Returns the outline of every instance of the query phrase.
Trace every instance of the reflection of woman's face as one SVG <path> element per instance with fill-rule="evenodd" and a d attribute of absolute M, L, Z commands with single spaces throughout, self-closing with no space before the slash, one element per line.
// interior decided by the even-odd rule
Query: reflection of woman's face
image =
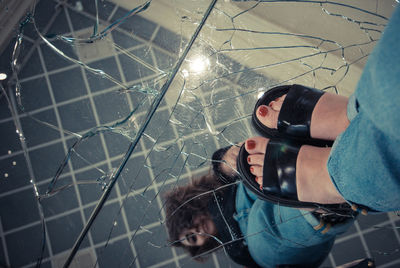
<path fill-rule="evenodd" d="M 240 146 L 244 143 L 241 143 L 236 146 L 231 146 L 225 154 L 222 159 L 226 161 L 226 163 L 221 163 L 221 169 L 224 174 L 230 177 L 234 177 L 237 173 L 236 168 L 236 161 L 240 148 Z"/>
<path fill-rule="evenodd" d="M 205 216 L 201 216 L 193 222 L 194 227 L 190 229 L 184 230 L 179 239 L 180 239 L 183 245 L 188 246 L 203 246 L 206 242 L 209 239 L 216 235 L 216 227 L 214 223 L 210 218 Z"/>

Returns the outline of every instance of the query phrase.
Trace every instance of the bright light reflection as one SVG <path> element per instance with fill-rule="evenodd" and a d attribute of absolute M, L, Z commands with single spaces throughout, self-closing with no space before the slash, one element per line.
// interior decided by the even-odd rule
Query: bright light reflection
<path fill-rule="evenodd" d="M 264 94 L 264 92 L 259 92 L 257 96 L 257 99 L 260 99 Z"/>
<path fill-rule="evenodd" d="M 5 80 L 7 77 L 8 76 L 4 73 L 0 73 L 0 80 Z"/>
<path fill-rule="evenodd" d="M 209 67 L 210 63 L 209 59 L 203 56 L 199 56 L 194 59 L 190 61 L 190 65 L 189 66 L 191 71 L 195 73 L 201 73 L 203 72 Z"/>
<path fill-rule="evenodd" d="M 183 68 L 182 73 L 185 78 L 189 76 L 189 74 L 188 70 L 184 69 Z"/>

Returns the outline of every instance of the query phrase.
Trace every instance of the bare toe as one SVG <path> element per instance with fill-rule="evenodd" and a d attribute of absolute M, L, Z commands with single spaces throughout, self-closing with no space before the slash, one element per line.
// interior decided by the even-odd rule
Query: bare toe
<path fill-rule="evenodd" d="M 248 164 L 253 165 L 258 165 L 262 166 L 264 162 L 264 154 L 251 154 L 253 155 L 249 155 L 247 159 Z"/>
<path fill-rule="evenodd" d="M 277 128 L 277 124 L 279 113 L 280 112 L 273 109 L 274 108 L 264 105 L 262 105 L 257 108 L 257 110 L 256 115 L 259 121 L 266 126 L 270 128 Z"/>
<path fill-rule="evenodd" d="M 281 109 L 283 103 L 286 96 L 286 94 L 279 97 L 275 99 L 276 100 L 270 102 L 268 106 L 272 108 L 275 111 L 279 112 Z"/>
<path fill-rule="evenodd" d="M 255 176 L 257 177 L 258 176 L 262 176 L 263 174 L 263 167 L 261 166 L 256 165 L 252 165 L 250 168 L 250 172 Z"/>
<path fill-rule="evenodd" d="M 245 144 L 245 148 L 247 152 L 251 155 L 256 154 L 265 154 L 265 152 L 269 139 L 262 137 L 254 137 L 247 140 L 246 140 Z"/>

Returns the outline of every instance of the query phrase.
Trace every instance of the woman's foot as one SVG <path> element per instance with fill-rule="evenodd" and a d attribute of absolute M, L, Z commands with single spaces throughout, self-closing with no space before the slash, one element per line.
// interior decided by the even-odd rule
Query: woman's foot
<path fill-rule="evenodd" d="M 296 165 L 296 183 L 298 199 L 305 202 L 313 202 L 323 204 L 333 204 L 344 203 L 345 201 L 337 191 L 331 180 L 327 170 L 327 162 L 331 148 L 325 148 L 303 145 L 298 154 Z M 263 172 L 264 158 L 269 139 L 262 137 L 254 137 L 245 141 L 245 148 L 249 155 L 247 160 L 250 166 L 250 171 L 256 178 L 257 183 L 262 187 L 263 177 Z"/>
<path fill-rule="evenodd" d="M 318 101 L 312 113 L 310 129 L 311 137 L 316 139 L 331 140 L 335 140 L 338 135 L 346 129 L 349 124 L 349 121 L 347 117 L 347 108 L 348 98 L 339 95 L 325 92 Z M 266 105 L 261 105 L 257 108 L 256 115 L 259 121 L 266 126 L 270 128 L 276 129 L 278 120 L 279 113 L 286 96 L 285 94 Z"/>

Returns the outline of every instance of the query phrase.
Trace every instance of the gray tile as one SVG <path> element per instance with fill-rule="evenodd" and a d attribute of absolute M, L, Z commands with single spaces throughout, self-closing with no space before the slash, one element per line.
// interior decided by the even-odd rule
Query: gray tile
<path fill-rule="evenodd" d="M 130 33 L 126 33 L 116 30 L 112 31 L 112 37 L 114 42 L 123 49 L 128 49 L 138 45 L 142 44 L 141 42 L 134 38 L 134 35 Z"/>
<path fill-rule="evenodd" d="M 145 162 L 144 163 L 145 158 L 142 156 L 133 157 L 129 159 L 125 167 L 121 173 L 120 185 L 121 193 L 125 194 L 131 191 L 136 191 L 145 187 L 151 185 L 151 179 L 148 168 L 144 166 Z M 113 166 L 116 168 L 120 166 L 121 160 L 113 161 Z"/>
<path fill-rule="evenodd" d="M 4 193 L 8 191 L 16 189 L 30 184 L 30 178 L 25 159 L 22 153 L 21 154 L 4 159 L 0 161 L 0 193 Z M 5 174 L 9 175 L 5 178 Z"/>
<path fill-rule="evenodd" d="M 121 135 L 121 134 L 110 132 L 108 132 L 104 134 L 104 136 L 108 151 L 110 157 L 116 157 L 114 156 L 125 154 L 130 144 L 130 140 L 126 137 Z"/>
<path fill-rule="evenodd" d="M 42 30 L 41 33 L 45 27 L 49 22 L 51 18 L 55 13 L 55 5 L 56 5 L 55 1 L 49 0 L 40 0 L 37 4 L 35 8 L 35 22 L 39 30 Z M 36 37 L 36 35 L 32 33 L 34 32 L 32 31 L 25 31 L 24 33 L 28 32 L 30 37 Z M 30 22 L 27 26 L 31 26 Z"/>
<path fill-rule="evenodd" d="M 126 212 L 127 216 L 128 223 L 131 231 L 139 230 L 140 226 L 144 226 L 154 222 L 159 222 L 161 217 L 160 213 L 160 209 L 158 206 L 157 201 L 147 197 L 147 196 L 155 194 L 153 190 L 148 190 L 149 194 L 145 193 L 144 195 L 140 194 L 135 196 L 131 195 L 124 201 L 124 208 Z"/>
<path fill-rule="evenodd" d="M 78 207 L 79 206 L 75 191 L 71 177 L 67 177 L 59 180 L 54 187 L 52 191 L 56 192 L 55 194 L 50 196 L 51 197 L 41 199 L 41 203 L 43 208 L 44 215 L 47 217 L 53 216 L 70 210 Z M 39 191 L 42 195 L 48 190 L 49 184 L 44 184 L 39 187 Z M 73 185 L 69 187 L 64 189 L 62 188 L 68 185 Z M 62 190 L 58 191 L 56 189 L 62 189 Z"/>
<path fill-rule="evenodd" d="M 105 124 L 117 120 L 121 121 L 127 117 L 130 113 L 129 104 L 128 105 L 127 95 L 114 91 L 110 92 L 93 97 L 96 107 L 99 118 L 101 124 Z"/>
<path fill-rule="evenodd" d="M 128 56 L 123 54 L 118 55 L 121 65 L 126 81 L 131 81 L 139 79 L 143 77 L 148 76 L 154 74 L 154 71 L 151 70 L 139 62 L 134 60 Z M 132 53 L 145 61 L 148 60 L 149 54 L 142 50 L 134 50 L 130 52 Z"/>
<path fill-rule="evenodd" d="M 90 230 L 94 243 L 106 242 L 107 240 L 123 234 L 126 232 L 122 216 L 120 210 L 120 204 L 117 202 L 110 204 L 106 204 L 101 210 L 93 224 Z M 88 220 L 95 206 L 93 206 L 85 209 L 85 214 L 86 220 Z"/>
<path fill-rule="evenodd" d="M 60 10 L 60 12 L 52 24 L 50 28 L 47 33 L 49 35 L 63 35 L 70 32 L 71 31 L 68 25 L 69 25 L 67 20 L 66 17 L 65 12 L 64 10 Z"/>
<path fill-rule="evenodd" d="M 41 224 L 38 224 L 33 226 L 14 233 L 10 234 L 6 236 L 6 242 L 11 265 L 11 267 L 20 267 L 31 263 L 35 264 L 37 259 L 41 256 L 41 248 L 43 240 L 43 230 Z M 46 245 L 45 250 L 43 255 L 45 258 L 48 257 L 48 250 Z M 23 254 L 20 253 L 23 252 Z"/>
<path fill-rule="evenodd" d="M 3 119 L 11 117 L 11 113 L 9 108 L 8 103 L 5 97 L 4 98 L 2 94 L 2 97 L 0 99 L 0 119 Z"/>
<path fill-rule="evenodd" d="M 116 61 L 114 57 L 110 57 L 103 59 L 90 63 L 90 67 L 101 70 L 112 77 L 116 80 L 121 82 L 121 78 Z M 118 85 L 113 82 L 100 76 L 87 71 L 85 70 L 90 87 L 91 92 L 96 92 L 113 87 Z"/>
<path fill-rule="evenodd" d="M 72 24 L 74 31 L 78 31 L 89 27 L 93 28 L 95 25 L 95 20 L 93 20 L 71 9 L 68 9 L 68 11 Z"/>
<path fill-rule="evenodd" d="M 82 220 L 79 212 L 77 212 L 46 222 L 48 234 L 50 238 L 53 254 L 55 254 L 71 249 L 75 241 L 78 237 L 83 227 Z M 88 240 L 84 239 L 80 248 L 81 250 L 89 245 Z"/>
<path fill-rule="evenodd" d="M 0 215 L 3 227 L 5 231 L 9 230 L 29 224 L 36 221 L 40 220 L 37 203 L 32 189 L 29 189 L 22 191 L 0 198 Z"/>
<path fill-rule="evenodd" d="M 61 55 L 54 51 L 51 47 L 46 44 L 41 44 L 40 48 L 41 48 L 45 64 L 48 71 L 50 71 L 64 67 L 72 65 L 74 63 L 68 60 Z M 55 47 L 62 51 L 65 55 L 74 59 L 78 59 L 78 57 L 75 48 L 69 44 L 59 40 L 56 40 L 51 42 Z"/>
<path fill-rule="evenodd" d="M 33 53 L 30 57 L 26 62 L 26 63 L 22 68 L 19 73 L 19 78 L 25 78 L 29 77 L 43 73 L 43 69 L 41 63 L 37 49 L 35 49 Z M 22 61 L 22 57 L 20 57 L 19 59 L 20 63 Z M 28 48 L 25 49 L 28 50 Z"/>
<path fill-rule="evenodd" d="M 96 122 L 93 114 L 91 105 L 89 99 L 84 99 L 68 104 L 60 106 L 58 108 L 63 128 L 66 130 L 74 132 L 79 132 L 90 129 L 96 126 Z"/>
<path fill-rule="evenodd" d="M 74 98 L 87 95 L 87 91 L 82 75 L 82 70 L 78 67 L 72 69 L 50 75 L 49 76 L 50 83 L 52 88 L 55 99 L 57 103 L 68 100 Z"/>
<path fill-rule="evenodd" d="M 45 78 L 40 78 L 21 83 L 21 98 L 22 104 L 25 110 L 26 111 L 30 111 L 52 105 L 52 102 L 50 96 Z"/>
<path fill-rule="evenodd" d="M 400 244 L 396 237 L 392 226 L 390 225 L 382 225 L 374 231 L 371 232 L 364 235 L 365 240 L 370 251 L 377 264 L 382 265 L 386 263 L 400 259 L 400 254 L 399 247 L 400 249 Z"/>
<path fill-rule="evenodd" d="M 147 267 L 168 259 L 172 259 L 172 255 L 170 247 L 166 246 L 164 247 L 167 243 L 166 230 L 165 232 L 164 226 L 160 226 L 150 229 L 151 233 L 147 232 L 142 233 L 138 235 L 134 238 L 134 244 L 137 251 L 138 256 L 141 266 Z M 160 248 L 153 246 L 152 244 L 157 246 L 161 246 Z"/>
<path fill-rule="evenodd" d="M 170 72 L 173 68 L 175 65 L 177 61 L 177 56 L 172 56 L 167 54 L 159 49 L 155 48 L 153 48 L 153 52 L 154 52 L 158 68 L 165 72 Z"/>
<path fill-rule="evenodd" d="M 163 27 L 160 27 L 154 39 L 153 40 L 154 43 L 170 52 L 177 54 L 180 50 L 180 49 L 184 47 L 187 42 L 184 38 L 182 41 L 180 36 L 168 30 Z"/>
<path fill-rule="evenodd" d="M 99 267 L 129 267 L 134 258 L 133 254 L 130 248 L 129 241 L 126 237 L 123 239 L 119 240 L 112 243 L 108 244 L 106 248 L 102 247 L 97 248 L 96 251 L 98 257 Z"/>
<path fill-rule="evenodd" d="M 363 248 L 361 241 L 358 237 L 354 238 L 338 244 L 336 242 L 333 247 L 332 252 L 334 259 L 337 264 L 342 264 L 358 259 L 365 258 L 368 256 L 367 255 Z"/>
<path fill-rule="evenodd" d="M 98 8 L 98 14 L 99 18 L 106 21 L 112 12 L 115 6 L 116 5 L 111 2 L 107 1 L 102 1 L 97 3 L 99 4 Z M 89 13 L 94 16 L 96 16 L 96 13 L 95 2 L 89 1 L 84 1 L 80 3 L 82 3 L 84 11 Z M 72 1 L 72 5 L 76 6 L 75 5 L 75 3 L 79 1 Z"/>
<path fill-rule="evenodd" d="M 0 239 L 0 267 L 7 267 L 7 265 L 4 248 L 3 247 L 3 241 L 1 237 Z"/>
<path fill-rule="evenodd" d="M 13 121 L 7 121 L 9 122 L 1 123 L 0 126 L 0 135 L 1 139 L 0 148 L 0 155 L 4 155 L 8 154 L 8 151 L 14 152 L 15 151 L 21 150 L 21 146 L 19 138 L 16 132 L 16 128 Z"/>
<path fill-rule="evenodd" d="M 71 155 L 71 162 L 74 169 L 78 169 L 89 166 L 93 164 L 97 163 L 106 159 L 101 140 L 99 135 L 96 135 L 82 141 L 76 146 L 75 145 L 74 151 Z M 75 143 L 76 139 L 71 139 L 67 141 L 67 145 L 69 148 Z"/>
<path fill-rule="evenodd" d="M 81 200 L 83 205 L 89 204 L 89 203 L 98 201 L 103 193 L 101 181 L 104 179 L 108 182 L 108 178 L 102 177 L 105 176 L 101 172 L 94 168 L 77 174 L 76 175 L 77 181 L 81 183 L 78 187 Z M 117 198 L 114 188 L 111 192 L 109 199 Z M 100 166 L 99 168 L 103 170 L 104 172 L 108 172 L 106 166 Z"/>
<path fill-rule="evenodd" d="M 360 214 L 357 220 L 361 228 L 361 229 L 365 229 L 381 225 L 381 223 L 382 223 L 389 220 L 388 215 L 383 213 L 381 214 L 373 214 L 365 216 L 361 215 Z"/>
<path fill-rule="evenodd" d="M 56 117 L 53 108 L 39 113 L 33 114 L 35 115 L 25 117 L 20 119 L 26 141 L 29 147 L 31 147 L 60 138 L 59 130 L 53 128 L 44 124 L 46 123 L 51 125 L 57 128 L 58 127 Z"/>
<path fill-rule="evenodd" d="M 55 144 L 33 150 L 29 152 L 30 157 L 32 164 L 34 173 L 37 181 L 40 181 L 51 178 L 55 175 L 58 168 L 62 164 L 66 154 L 65 154 L 62 143 L 60 142 Z M 69 169 L 67 164 L 64 169 L 64 172 L 68 172 Z"/>
<path fill-rule="evenodd" d="M 139 15 L 135 15 L 130 17 L 126 20 L 119 26 L 129 32 L 132 32 L 133 34 L 138 36 L 147 40 L 151 40 L 150 39 L 156 27 L 156 24 L 144 18 Z M 124 9 L 120 8 L 118 8 L 113 17 L 111 21 L 115 21 L 123 17 L 127 14 L 128 11 Z"/>

